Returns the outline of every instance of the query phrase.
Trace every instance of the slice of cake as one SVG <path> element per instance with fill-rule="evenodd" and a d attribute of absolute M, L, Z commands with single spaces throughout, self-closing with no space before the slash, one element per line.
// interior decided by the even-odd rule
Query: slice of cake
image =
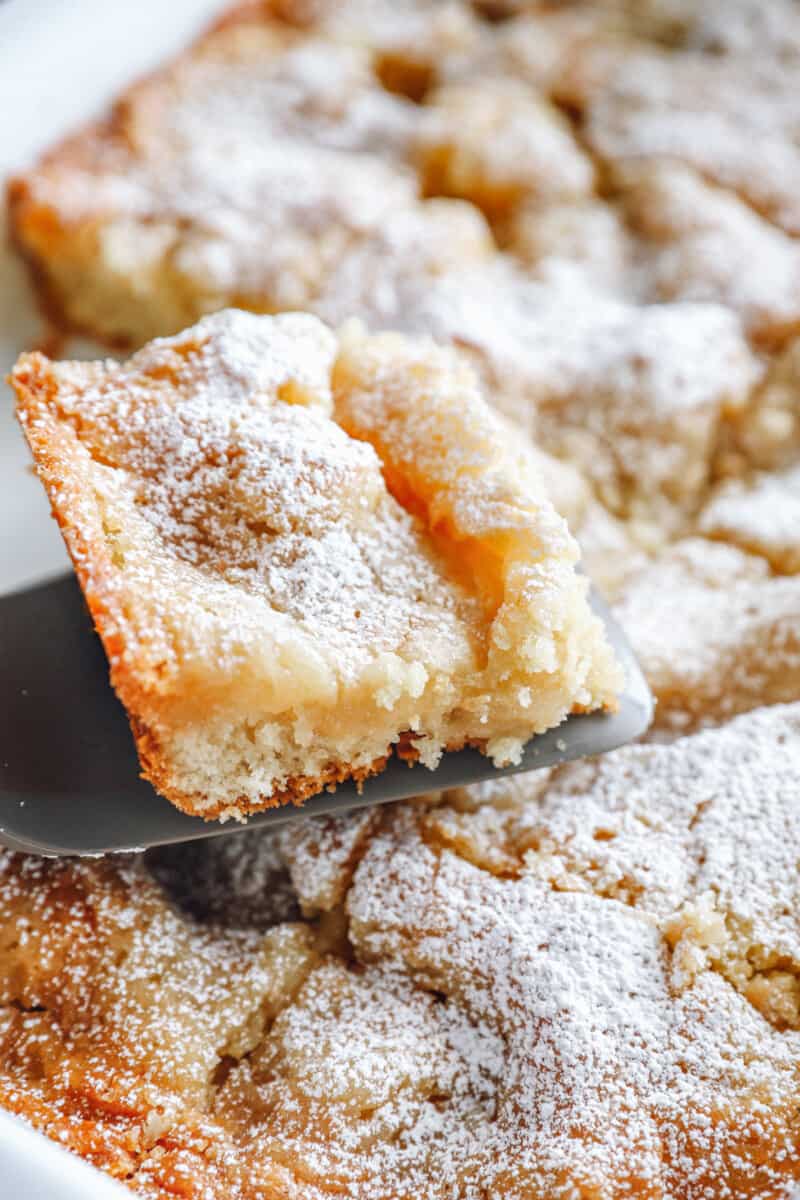
<path fill-rule="evenodd" d="M 622 677 L 587 600 L 587 583 L 576 571 L 577 545 L 529 471 L 524 473 L 469 370 L 451 351 L 390 335 L 368 338 L 356 329 L 341 342 L 316 318 L 301 314 L 261 317 L 230 309 L 176 336 L 154 341 L 126 363 L 53 363 L 37 354 L 22 357 L 12 376 L 22 423 L 110 660 L 112 682 L 129 714 L 145 778 L 183 810 L 217 818 L 303 799 L 338 781 L 379 771 L 394 747 L 434 768 L 444 749 L 478 744 L 497 764 L 518 761 L 524 742 L 574 711 L 613 705 Z"/>

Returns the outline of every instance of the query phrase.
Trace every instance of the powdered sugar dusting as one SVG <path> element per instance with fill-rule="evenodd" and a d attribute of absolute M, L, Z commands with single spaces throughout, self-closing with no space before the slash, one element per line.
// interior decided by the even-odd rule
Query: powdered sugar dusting
<path fill-rule="evenodd" d="M 281 389 L 295 388 L 305 404 L 317 406 L 329 414 L 331 408 L 330 374 L 337 347 L 335 336 L 317 321 L 305 314 L 282 314 L 270 322 L 268 342 L 265 323 L 252 314 L 237 310 L 227 310 L 206 320 L 181 338 L 157 339 L 141 350 L 122 366 L 123 378 L 128 375 L 134 383 L 139 375 L 156 379 L 163 373 L 171 376 L 183 396 L 207 407 L 215 406 L 224 411 L 226 405 L 258 404 L 261 399 L 269 403 L 281 395 Z"/>
<path fill-rule="evenodd" d="M 279 728 L 263 716 L 264 672 L 247 673 L 257 646 L 283 705 L 294 706 L 309 676 L 352 728 L 366 712 L 337 693 L 373 646 L 472 663 L 487 653 L 484 640 L 456 635 L 477 610 L 443 574 L 417 522 L 387 495 L 383 473 L 427 471 L 415 503 L 442 502 L 443 477 L 428 469 L 446 410 L 454 446 L 440 466 L 453 477 L 486 470 L 493 486 L 461 489 L 458 532 L 521 529 L 521 513 L 504 511 L 498 455 L 519 474 L 529 506 L 556 495 L 599 578 L 621 591 L 618 611 L 659 701 L 651 743 L 560 769 L 293 826 L 275 839 L 254 833 L 93 864 L 3 858 L 0 876 L 0 1101 L 149 1197 L 459 1200 L 648 1196 L 695 1200 L 789 1197 L 800 1175 L 796 1109 L 800 1019 L 797 776 L 800 684 L 797 474 L 798 428 L 798 7 L 790 0 L 580 2 L 548 7 L 497 0 L 432 5 L 421 0 L 276 0 L 244 11 L 174 67 L 125 96 L 112 126 L 89 134 L 30 174 L 16 233 L 75 322 L 140 343 L 232 302 L 259 311 L 304 306 L 336 325 L 351 318 L 436 338 L 476 367 L 502 427 L 442 385 L 429 344 L 412 361 L 424 383 L 391 414 L 370 392 L 345 405 L 359 443 L 330 421 L 334 337 L 309 316 L 273 321 L 266 355 L 259 319 L 233 313 L 145 349 L 127 366 L 59 366 L 64 416 L 93 452 L 88 508 L 101 505 L 104 538 L 141 584 L 129 650 L 149 649 L 156 679 L 179 657 L 209 689 L 198 706 L 207 725 L 229 677 L 246 697 L 243 745 L 187 743 L 184 756 L 246 791 L 258 758 L 289 740 L 303 769 L 324 749 L 312 720 Z M 424 681 L 392 660 L 374 690 L 413 727 Z M 519 627 L 563 617 L 562 575 L 532 573 Z M 441 407 L 420 417 L 421 445 L 401 421 L 427 391 Z M 521 709 L 537 692 L 512 680 L 507 693 Z M 572 545 L 551 514 L 549 547 Z M 369 367 L 387 389 L 395 376 L 385 361 Z M 512 637 L 502 670 L 513 673 L 521 657 Z M 525 430 L 560 460 L 527 449 Z"/>
<path fill-rule="evenodd" d="M 796 144 L 797 116 L 793 66 L 754 58 L 724 58 L 690 53 L 668 54 L 647 49 L 631 53 L 621 46 L 608 61 L 608 74 L 589 102 L 587 130 L 591 146 L 606 160 L 621 165 L 644 158 L 673 158 L 690 164 L 720 184 L 746 196 L 757 210 L 763 211 L 788 232 L 797 233 L 800 226 L 795 190 L 800 173 L 800 153 Z"/>
<path fill-rule="evenodd" d="M 339 654 L 340 673 L 353 675 L 369 641 L 369 656 L 380 646 L 397 646 L 409 632 L 408 595 L 420 596 L 413 625 L 422 626 L 425 605 L 439 622 L 447 612 L 454 636 L 460 601 L 465 612 L 469 602 L 438 574 L 424 539 L 414 522 L 386 493 L 377 456 L 368 444 L 351 439 L 327 416 L 331 406 L 330 377 L 337 340 L 313 316 L 291 315 L 267 319 L 232 310 L 208 318 L 181 336 L 151 343 L 121 368 L 110 366 L 85 388 L 82 364 L 59 368 L 67 386 L 59 401 L 60 417 L 77 424 L 83 444 L 115 475 L 106 484 L 109 496 L 130 494 L 138 519 L 146 521 L 169 552 L 209 576 L 268 600 L 270 607 L 317 630 L 324 630 Z M 408 555 L 418 562 L 415 579 L 407 580 Z"/>
<path fill-rule="evenodd" d="M 498 257 L 424 281 L 409 275 L 404 259 L 387 257 L 385 243 L 373 246 L 382 264 L 380 283 L 373 287 L 370 272 L 354 275 L 334 276 L 319 308 L 330 321 L 357 314 L 373 327 L 431 332 L 437 340 L 456 344 L 476 365 L 496 406 L 530 430 L 545 447 L 578 462 L 596 482 L 606 503 L 619 513 L 670 522 L 669 507 L 692 509 L 708 480 L 711 457 L 724 413 L 741 407 L 760 372 L 731 313 L 718 306 L 686 304 L 636 308 L 595 290 L 573 276 L 544 282 L 527 277 L 509 260 Z M 635 457 L 643 463 L 635 477 L 624 465 Z"/>
<path fill-rule="evenodd" d="M 184 920 L 168 905 L 138 859 L 126 857 L 94 863 L 50 862 L 4 854 L 0 867 L 0 934 L 3 946 L 0 986 L 5 1007 L 3 1104 L 33 1117 L 48 1111 L 47 1130 L 68 1145 L 125 1175 L 143 1150 L 182 1117 L 205 1106 L 215 1067 L 224 1054 L 242 1055 L 256 1042 L 273 1006 L 285 1002 L 309 965 L 311 946 L 306 930 L 286 925 L 265 937 L 255 932 L 221 932 Z M 86 1120 L 94 1110 L 96 1125 Z"/>
<path fill-rule="evenodd" d="M 530 876 L 515 882 L 496 880 L 448 852 L 436 856 L 422 843 L 410 818 L 374 842 L 358 873 L 349 901 L 352 937 L 363 956 L 390 960 L 416 980 L 445 994 L 449 1003 L 501 1033 L 506 1047 L 503 1077 L 498 1089 L 498 1110 L 488 1142 L 471 1146 L 468 1175 L 489 1191 L 508 1183 L 516 1196 L 535 1182 L 557 1196 L 570 1177 L 618 1189 L 642 1186 L 703 1188 L 702 1180 L 713 1178 L 722 1195 L 736 1195 L 735 1162 L 745 1127 L 755 1140 L 776 1138 L 762 1185 L 776 1182 L 789 1167 L 786 1155 L 793 1156 L 793 1134 L 764 1124 L 764 1103 L 785 1108 L 792 1085 L 794 1041 L 768 1032 L 742 998 L 711 973 L 678 999 L 671 994 L 668 959 L 654 919 L 614 901 L 573 893 L 556 893 Z M 723 1104 L 730 1116 L 713 1124 L 708 1117 Z M 521 1135 L 531 1122 L 537 1131 L 532 1141 Z M 751 1056 L 758 1045 L 760 1066 L 754 1073 Z"/>
<path fill-rule="evenodd" d="M 697 301 L 716 301 L 738 313 L 751 336 L 763 343 L 779 344 L 795 328 L 800 317 L 800 249 L 794 239 L 766 221 L 733 194 L 711 187 L 690 171 L 675 164 L 658 163 L 650 169 L 625 169 L 629 186 L 625 196 L 627 213 L 647 240 L 640 248 L 639 272 L 646 292 L 655 298 Z"/>
<path fill-rule="evenodd" d="M 349 886 L 357 862 L 381 818 L 379 810 L 368 808 L 292 823 L 279 833 L 277 840 L 282 854 L 288 864 L 293 886 L 306 915 L 313 915 L 320 911 L 329 911 L 342 902 Z"/>
<path fill-rule="evenodd" d="M 647 674 L 648 681 L 658 699 L 656 720 L 663 722 L 720 721 L 758 704 L 794 700 L 800 687 L 800 578 L 770 578 L 765 562 L 731 546 L 695 539 L 678 543 L 625 587 L 616 611 Z"/>
<path fill-rule="evenodd" d="M 791 574 L 800 572 L 800 465 L 772 474 L 758 474 L 750 481 L 736 481 L 722 487 L 712 498 L 699 517 L 700 532 L 734 543 L 751 552 L 763 555 L 776 571 Z"/>

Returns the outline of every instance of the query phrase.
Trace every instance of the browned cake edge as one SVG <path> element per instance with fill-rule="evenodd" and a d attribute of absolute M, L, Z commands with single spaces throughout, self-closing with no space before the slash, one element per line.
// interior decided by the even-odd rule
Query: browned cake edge
<path fill-rule="evenodd" d="M 98 514 L 86 500 L 85 490 L 74 464 L 79 446 L 77 435 L 54 418 L 48 408 L 58 386 L 50 362 L 41 354 L 24 355 L 8 379 L 17 395 L 17 414 L 34 457 L 36 472 L 45 488 L 68 550 L 94 626 L 108 656 L 111 683 L 128 716 L 142 769 L 142 776 L 182 811 L 213 820 L 234 809 L 243 814 L 292 803 L 298 806 L 311 796 L 351 778 L 358 783 L 385 768 L 392 749 L 363 768 L 340 762 L 330 763 L 319 776 L 293 776 L 283 789 L 261 797 L 255 802 L 233 797 L 212 807 L 202 793 L 186 793 L 172 786 L 167 763 L 156 734 L 138 718 L 148 683 L 157 689 L 158 679 L 152 667 L 130 666 L 130 628 Z"/>
<path fill-rule="evenodd" d="M 41 251 L 35 247 L 44 243 L 46 247 L 54 247 L 60 239 L 68 236 L 68 231 L 62 225 L 55 209 L 34 199 L 31 184 L 39 169 L 51 158 L 66 161 L 78 157 L 72 146 L 85 139 L 99 139 L 112 135 L 112 121 L 90 125 L 53 148 L 26 174 L 12 176 L 6 181 L 5 194 L 7 221 L 6 235 L 8 243 L 25 266 L 39 312 L 48 325 L 65 335 L 72 334 L 89 337 L 113 349 L 130 349 L 132 342 L 122 337 L 111 338 L 96 327 L 76 321 L 68 315 L 64 302 L 47 271 L 48 250 Z"/>
<path fill-rule="evenodd" d="M 31 168 L 9 177 L 5 186 L 8 242 L 27 268 L 37 305 L 44 319 L 61 333 L 85 336 L 118 351 L 135 348 L 134 340 L 123 335 L 112 335 L 88 323 L 77 321 L 69 315 L 64 300 L 48 275 L 47 262 L 59 240 L 71 238 L 70 229 L 63 225 L 56 208 L 35 199 L 33 185 L 40 171 L 57 161 L 66 165 L 90 162 L 103 147 L 116 143 L 125 146 L 124 116 L 138 92 L 167 77 L 177 64 L 191 58 L 200 51 L 206 41 L 217 33 L 240 24 L 270 21 L 299 32 L 302 23 L 292 21 L 289 4 L 270 4 L 267 0 L 240 0 L 222 12 L 180 51 L 151 70 L 140 75 L 120 93 L 105 117 L 87 122 L 48 148 Z"/>
<path fill-rule="evenodd" d="M 255 801 L 242 796 L 211 807 L 203 794 L 182 792 L 171 785 L 157 737 L 134 716 L 127 713 L 142 768 L 142 777 L 148 780 L 160 794 L 165 796 L 177 807 L 188 814 L 210 820 L 225 818 L 233 811 L 244 816 L 271 809 L 291 805 L 302 808 L 305 801 L 325 791 L 335 793 L 338 783 L 356 782 L 359 793 L 366 780 L 382 772 L 394 754 L 410 767 L 417 767 L 419 760 L 419 750 L 414 744 L 411 731 L 402 731 L 396 744 L 387 746 L 386 753 L 365 766 L 355 767 L 350 763 L 332 762 L 320 774 L 291 776 L 287 781 L 285 787 Z M 456 752 L 470 747 L 485 753 L 486 739 L 463 739 L 446 743 L 445 752 Z M 424 778 L 420 783 L 421 790 L 430 784 Z M 202 812 L 197 810 L 198 800 L 203 804 Z"/>

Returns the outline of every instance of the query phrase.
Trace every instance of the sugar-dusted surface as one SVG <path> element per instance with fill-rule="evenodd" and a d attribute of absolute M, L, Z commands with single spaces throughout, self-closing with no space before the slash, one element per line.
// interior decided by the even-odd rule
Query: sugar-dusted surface
<path fill-rule="evenodd" d="M 175 69 L 133 89 L 110 122 L 69 145 L 32 179 L 14 191 L 15 222 L 31 256 L 48 258 L 45 277 L 51 301 L 77 325 L 130 344 L 180 329 L 202 314 L 234 301 L 264 312 L 307 305 L 331 267 L 355 240 L 378 227 L 393 208 L 409 206 L 417 195 L 417 179 L 401 164 L 415 106 L 389 93 L 374 79 L 365 48 L 298 39 L 287 27 L 254 15 L 255 20 L 223 29 Z"/>
<path fill-rule="evenodd" d="M 84 864 L 20 858 L 5 854 L 0 865 L 0 936 L 2 940 L 3 1106 L 31 1118 L 64 1144 L 123 1177 L 132 1170 L 138 1156 L 178 1119 L 202 1112 L 213 1089 L 212 1076 L 221 1056 L 242 1054 L 257 1041 L 272 1009 L 283 1005 L 311 963 L 312 940 L 306 928 L 286 924 L 265 934 L 250 930 L 223 932 L 179 917 L 138 860 L 131 858 Z"/>
<path fill-rule="evenodd" d="M 559 111 L 513 80 L 491 77 L 446 85 L 428 96 L 416 143 L 425 194 L 457 196 L 471 201 L 496 221 L 508 215 L 520 202 L 532 199 L 538 202 L 582 198 L 591 192 L 594 180 L 594 166 L 575 141 L 568 122 Z"/>
<path fill-rule="evenodd" d="M 628 218 L 645 240 L 639 250 L 639 272 L 644 292 L 660 300 L 715 301 L 737 312 L 750 336 L 763 345 L 779 345 L 796 332 L 800 321 L 800 248 L 797 241 L 753 211 L 743 200 L 725 190 L 711 186 L 687 168 L 661 161 L 648 169 L 626 168 L 626 187 L 622 193 Z"/>
<path fill-rule="evenodd" d="M 794 574 L 800 571 L 800 463 L 781 472 L 758 473 L 750 479 L 733 481 L 719 489 L 703 510 L 699 523 L 700 530 L 707 535 L 738 545 L 748 551 L 765 557 L 777 573 Z"/>
<path fill-rule="evenodd" d="M 600 622 L 589 611 L 586 582 L 575 570 L 578 548 L 529 470 L 522 470 L 467 365 L 428 342 L 350 334 L 342 343 L 315 317 L 296 313 L 269 318 L 227 309 L 173 338 L 156 340 L 123 364 L 51 364 L 41 356 L 24 357 L 14 372 L 21 418 L 109 655 L 113 685 L 128 709 L 146 776 L 178 806 L 210 817 L 243 813 L 319 792 L 328 784 L 379 769 L 404 734 L 425 765 L 435 766 L 445 748 L 480 743 L 497 762 L 516 761 L 530 735 L 558 724 L 575 706 L 588 710 L 612 702 L 621 682 Z"/>
<path fill-rule="evenodd" d="M 681 726 L 690 722 L 723 721 L 738 712 L 763 704 L 794 700 L 800 689 L 800 578 L 772 576 L 764 560 L 741 551 L 735 546 L 695 538 L 677 543 L 626 585 L 616 609 L 657 699 L 656 722 Z"/>
<path fill-rule="evenodd" d="M 374 843 L 358 871 L 349 900 L 352 937 L 360 955 L 390 962 L 503 1036 L 505 1055 L 494 1123 L 463 1165 L 473 1187 L 520 1197 L 534 1185 L 547 1195 L 569 1195 L 576 1184 L 614 1194 L 651 1187 L 656 1195 L 700 1196 L 711 1185 L 720 1195 L 777 1194 L 781 1175 L 796 1172 L 796 1148 L 787 1118 L 794 1068 L 791 1038 L 770 1032 L 746 1001 L 711 971 L 678 996 L 671 987 L 665 947 L 654 918 L 617 901 L 588 894 L 555 891 L 531 874 L 512 881 L 497 879 L 447 851 L 438 854 L 425 847 L 410 816 Z M 630 760 L 614 758 L 627 792 Z M 747 1139 L 763 1163 L 745 1167 Z M 460 1194 L 472 1195 L 466 1182 Z"/>
<path fill-rule="evenodd" d="M 800 941 L 796 912 L 796 880 L 793 868 L 797 834 L 793 793 L 798 751 L 798 707 L 763 707 L 741 716 L 722 727 L 667 743 L 629 748 L 601 759 L 553 771 L 547 781 L 520 778 L 445 795 L 445 803 L 424 814 L 419 825 L 426 843 L 436 850 L 449 850 L 500 877 L 530 876 L 559 892 L 589 893 L 656 916 L 674 953 L 672 969 L 678 989 L 707 969 L 718 970 L 778 1028 L 797 1027 L 800 1020 L 796 979 Z"/>
<path fill-rule="evenodd" d="M 408 612 L 401 613 L 410 586 L 422 592 L 417 620 L 424 628 L 426 606 L 445 609 L 443 636 L 459 603 L 428 557 L 412 521 L 385 495 L 378 459 L 367 445 L 349 438 L 330 419 L 330 373 L 337 346 L 332 334 L 311 317 L 291 316 L 265 320 L 231 311 L 176 339 L 149 345 L 121 369 L 79 365 L 55 368 L 62 386 L 56 403 L 58 420 L 77 429 L 80 441 L 99 468 L 111 468 L 110 493 L 131 491 L 135 509 L 169 555 L 246 595 L 269 594 L 272 608 L 323 634 L 346 679 L 358 670 L 357 654 L 366 641 L 381 650 L 411 635 Z M 223 673 L 244 650 L 245 630 L 236 631 L 234 608 L 217 666 Z M 180 654 L 180 630 L 170 630 L 155 652 L 169 660 Z M 403 589 L 400 568 L 407 554 L 417 560 L 418 580 Z M 384 605 L 371 604 L 377 559 L 381 560 Z M 157 624 L 144 620 L 137 639 L 145 644 L 156 636 Z M 127 535 L 122 510 L 116 533 L 123 562 Z M 178 641 L 170 656 L 169 634 Z"/>
<path fill-rule="evenodd" d="M 3 1072 L 4 1102 L 15 1106 L 146 1195 L 166 1195 L 178 1184 L 189 1197 L 342 1196 L 358 1200 L 503 1196 L 572 1196 L 576 1189 L 686 1197 L 781 1196 L 800 1168 L 792 1106 L 797 1084 L 797 928 L 794 871 L 798 711 L 795 706 L 748 713 L 728 726 L 667 745 L 636 747 L 556 771 L 398 807 L 364 835 L 360 817 L 335 831 L 327 820 L 308 827 L 304 854 L 335 850 L 318 902 L 339 905 L 329 886 L 338 852 L 344 887 L 355 963 L 319 958 L 306 928 L 284 924 L 267 932 L 225 930 L 176 913 L 136 859 L 80 866 L 7 859 L 0 890 L 5 915 L 26 931 L 24 946 L 7 959 L 6 1055 Z M 251 868 L 268 880 L 275 852 L 263 844 L 243 861 L 226 852 L 207 882 L 217 912 L 248 891 Z M 99 935 L 90 945 L 74 935 L 85 924 L 88 905 Z M 252 991 L 233 961 L 247 955 Z M 177 1070 L 176 1041 L 188 1047 L 185 1067 Z"/>
<path fill-rule="evenodd" d="M 544 205 L 534 202 L 520 204 L 505 229 L 506 246 L 539 278 L 554 279 L 572 274 L 578 282 L 588 281 L 594 288 L 622 299 L 636 299 L 642 290 L 636 269 L 636 242 L 631 230 L 627 228 L 620 208 L 600 199 L 593 197 L 581 201 L 555 202 Z"/>
<path fill-rule="evenodd" d="M 115 120 L 29 175 L 14 210 L 18 238 L 50 274 L 50 295 L 74 322 L 135 341 L 174 329 L 230 299 L 243 306 L 313 305 L 325 319 L 434 334 L 477 366 L 518 472 L 568 518 L 594 579 L 615 593 L 660 702 L 652 742 L 598 762 L 426 798 L 394 811 L 307 822 L 274 841 L 251 833 L 112 867 L 125 920 L 148 944 L 128 956 L 114 923 L 76 905 L 69 915 L 43 898 L 81 888 L 106 912 L 104 876 L 67 863 L 25 869 L 25 887 L 3 890 L 9 930 L 41 904 L 49 937 L 30 940 L 23 994 L 13 950 L 0 1069 L 3 1101 L 155 1200 L 178 1194 L 196 1200 L 488 1200 L 608 1200 L 639 1193 L 655 1200 L 785 1200 L 800 1160 L 795 1116 L 800 1022 L 796 877 L 798 713 L 774 703 L 799 699 L 794 506 L 800 427 L 795 230 L 797 7 L 791 0 L 596 2 L 559 5 L 273 0 L 280 26 L 253 5 L 174 70 L 126 96 Z M 427 458 L 359 402 L 360 437 L 392 443 L 396 462 Z M 320 423 L 331 403 L 307 347 L 305 384 Z M 241 344 L 235 357 L 251 365 L 223 382 L 239 399 L 253 383 L 254 356 Z M 259 571 L 244 556 L 237 564 L 237 588 Z M 182 522 L 185 554 L 207 554 Z M 91 1074 L 80 1017 L 91 1011 Z M 262 501 L 270 522 L 285 516 L 269 492 Z M 423 188 L 471 198 L 418 200 Z M 149 478 L 148 505 L 169 490 Z M 192 508 L 209 533 L 217 515 Z M 331 621 L 339 650 L 350 634 Z M 308 461 L 323 471 L 319 439 Z"/>
<path fill-rule="evenodd" d="M 626 164 L 609 197 L 519 204 L 505 231 L 506 245 L 542 279 L 574 278 L 621 299 L 639 302 L 711 302 L 736 312 L 750 340 L 762 349 L 778 350 L 798 332 L 800 264 L 797 241 L 751 208 L 741 197 L 704 179 L 700 173 L 683 164 L 658 158 L 651 162 Z"/>
<path fill-rule="evenodd" d="M 497 407 L 527 428 L 544 447 L 577 462 L 592 477 L 605 503 L 615 512 L 670 526 L 687 510 L 691 512 L 706 485 L 718 435 L 727 417 L 739 412 L 760 373 L 735 317 L 719 305 L 691 304 L 636 307 L 593 289 L 587 280 L 561 274 L 547 281 L 530 279 L 510 260 L 498 256 L 424 281 L 409 275 L 404 258 L 387 255 L 385 244 L 376 241 L 374 249 L 384 267 L 378 284 L 370 274 L 347 275 L 339 291 L 335 275 L 321 312 L 332 322 L 356 314 L 374 328 L 397 327 L 431 334 L 439 341 L 455 343 L 476 364 Z"/>

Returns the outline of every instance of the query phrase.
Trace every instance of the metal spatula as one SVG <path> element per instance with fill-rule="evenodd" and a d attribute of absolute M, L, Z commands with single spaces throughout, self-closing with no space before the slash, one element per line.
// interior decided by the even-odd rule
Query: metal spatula
<path fill-rule="evenodd" d="M 126 717 L 109 684 L 107 662 L 99 639 L 94 633 L 76 580 L 70 575 L 0 598 L 0 842 L 12 848 L 43 854 L 99 854 L 240 832 L 239 822 L 209 822 L 181 813 L 138 776 L 138 762 Z M 489 759 L 472 749 L 445 755 L 436 771 L 391 759 L 385 771 L 367 782 L 360 794 L 352 783 L 310 799 L 302 808 L 280 807 L 249 817 L 248 826 L 276 825 L 310 815 L 375 804 L 542 767 L 611 750 L 643 734 L 652 716 L 652 698 L 627 642 L 597 595 L 592 603 L 606 624 L 609 638 L 626 672 L 626 687 L 617 713 L 571 716 L 560 726 L 529 741 L 520 765 L 498 770 Z"/>

